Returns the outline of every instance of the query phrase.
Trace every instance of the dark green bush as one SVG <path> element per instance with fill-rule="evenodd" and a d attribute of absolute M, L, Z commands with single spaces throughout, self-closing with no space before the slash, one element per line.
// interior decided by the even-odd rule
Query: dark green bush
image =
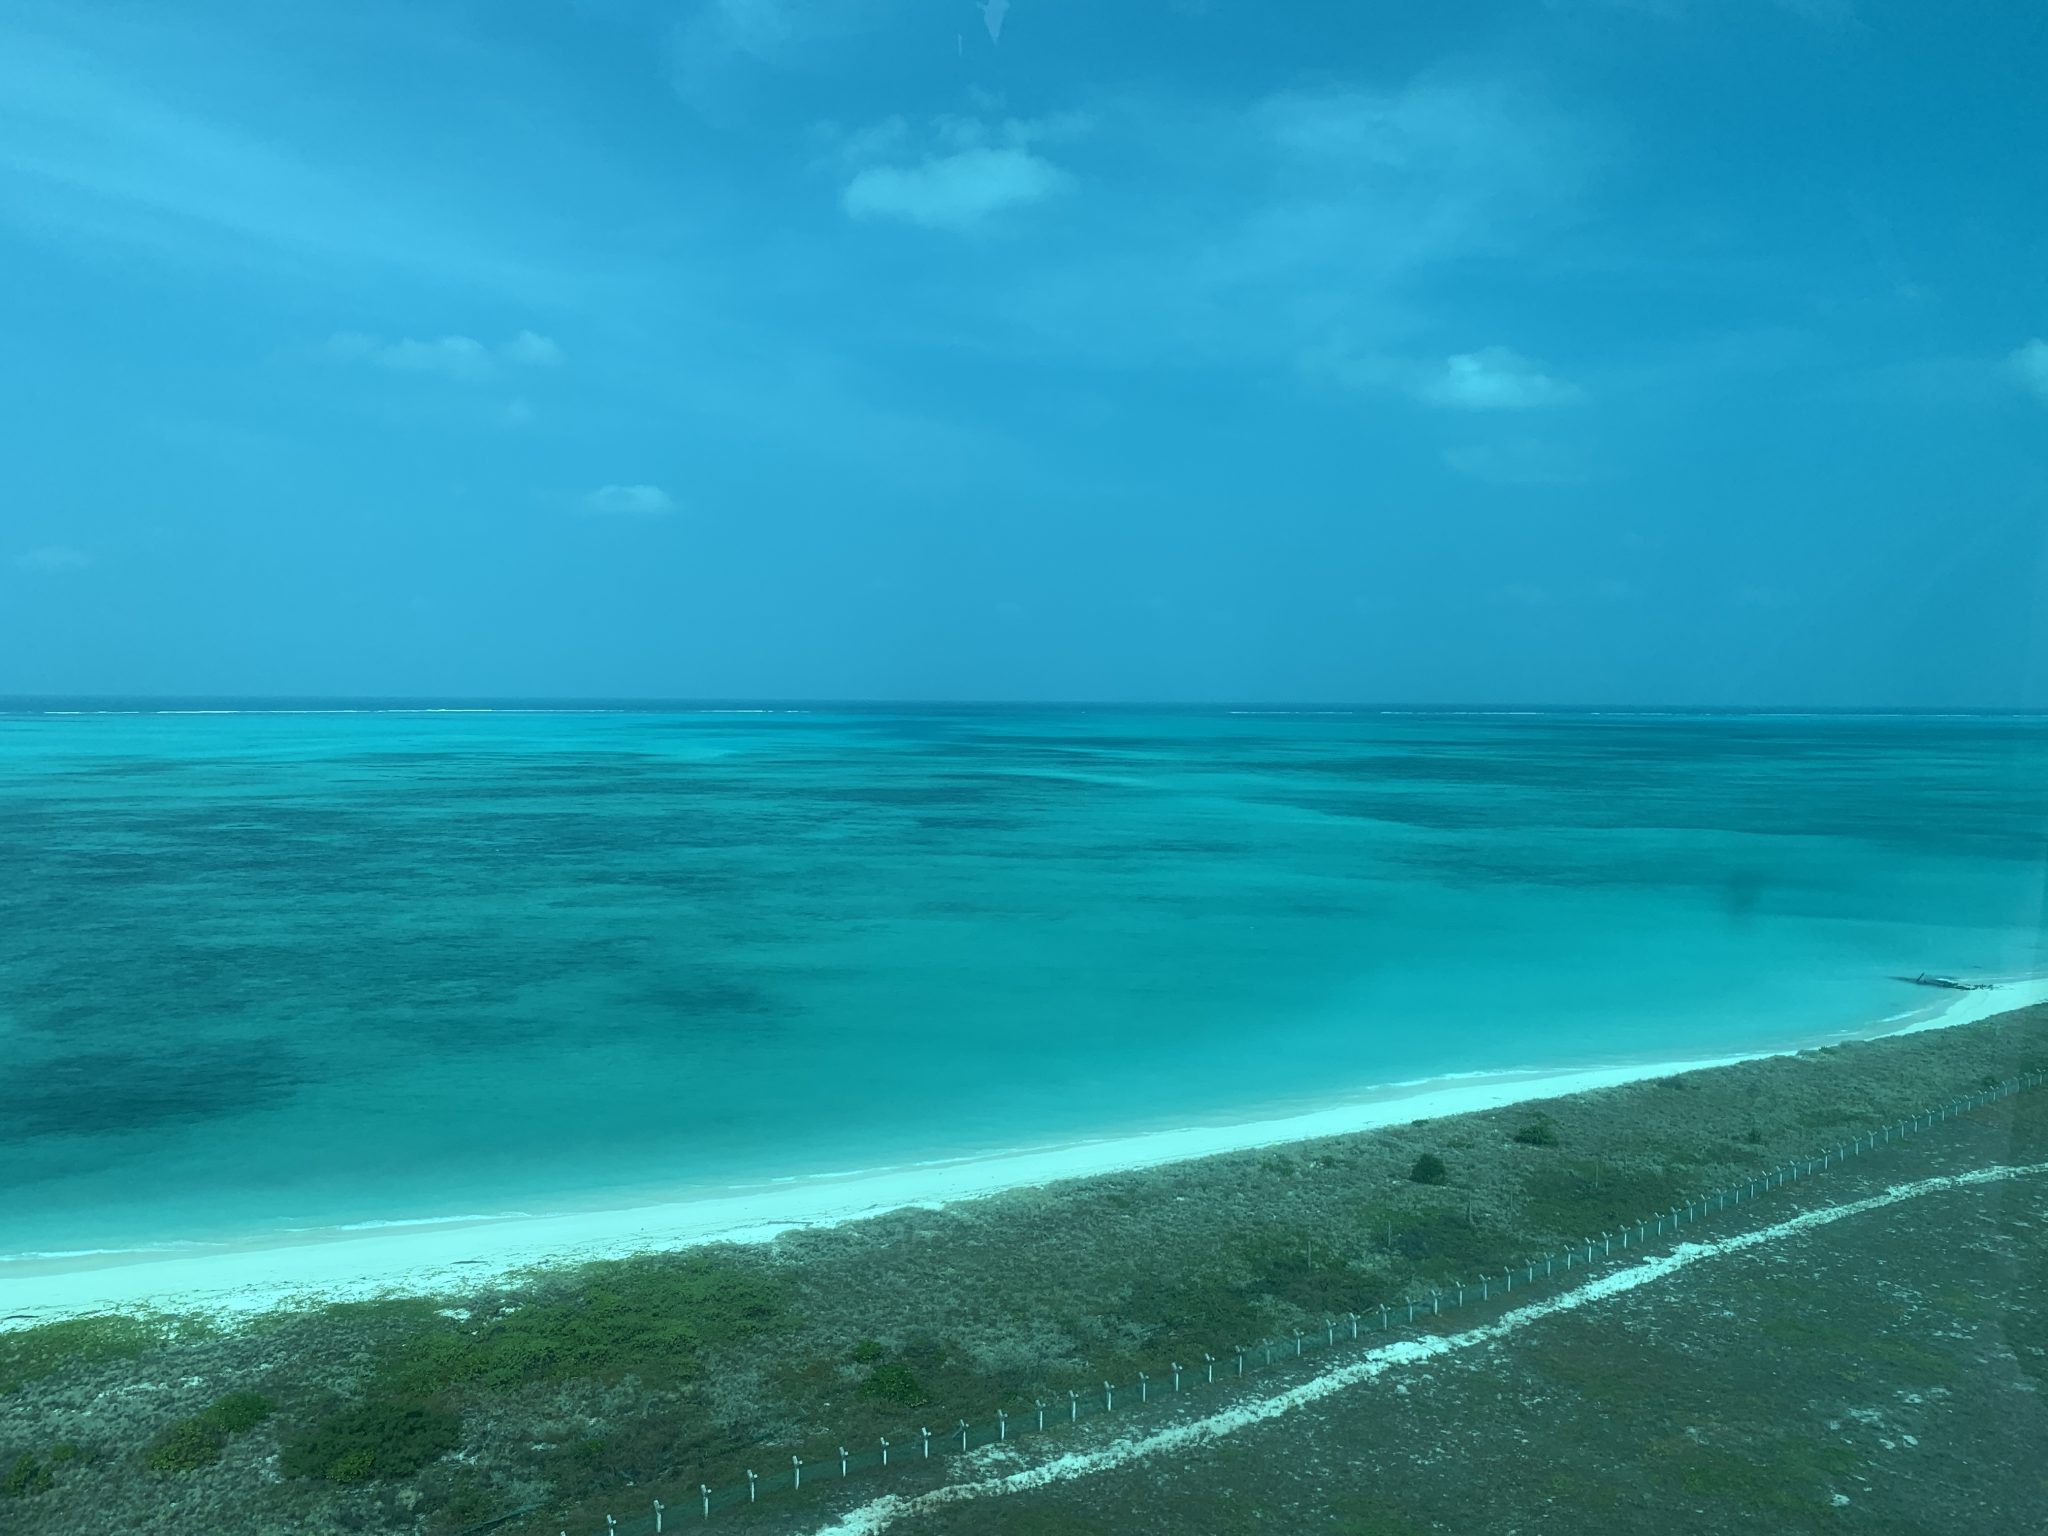
<path fill-rule="evenodd" d="M 229 1435 L 242 1433 L 259 1425 L 271 1416 L 274 1406 L 268 1397 L 252 1391 L 238 1391 L 221 1396 L 206 1412 L 205 1417 Z"/>
<path fill-rule="evenodd" d="M 54 1445 L 50 1452 L 51 1463 L 64 1463 L 78 1458 L 81 1454 L 80 1447 L 73 1443 L 65 1442 Z"/>
<path fill-rule="evenodd" d="M 462 1425 L 456 1413 L 424 1403 L 381 1398 L 339 1410 L 284 1446 L 280 1465 L 287 1476 L 323 1478 L 336 1483 L 355 1483 L 406 1477 L 458 1447 Z"/>
<path fill-rule="evenodd" d="M 557 1447 L 545 1457 L 544 1469 L 557 1498 L 575 1498 L 595 1491 L 609 1482 L 610 1446 L 602 1439 L 589 1438 Z"/>
<path fill-rule="evenodd" d="M 907 1366 L 893 1362 L 876 1366 L 860 1384 L 859 1391 L 861 1396 L 903 1406 L 914 1407 L 927 1401 L 927 1392 Z"/>
<path fill-rule="evenodd" d="M 53 1485 L 50 1473 L 40 1465 L 33 1454 L 24 1452 L 20 1455 L 4 1478 L 0 1480 L 0 1496 L 19 1498 L 45 1491 Z"/>
<path fill-rule="evenodd" d="M 248 1431 L 266 1420 L 274 1410 L 271 1401 L 257 1392 L 242 1391 L 225 1394 L 200 1414 L 177 1421 L 157 1436 L 143 1452 L 144 1464 L 153 1470 L 176 1473 L 189 1472 L 219 1462 L 230 1436 Z"/>
<path fill-rule="evenodd" d="M 227 1433 L 202 1414 L 179 1420 L 157 1435 L 143 1453 L 144 1464 L 152 1470 L 173 1473 L 191 1472 L 220 1461 L 228 1438 Z"/>
<path fill-rule="evenodd" d="M 429 1399 L 460 1388 L 504 1389 L 535 1381 L 632 1376 L 651 1386 L 694 1376 L 704 1347 L 745 1337 L 769 1327 L 781 1315 L 782 1290 L 774 1281 L 710 1257 L 640 1259 L 591 1265 L 574 1280 L 487 1321 L 461 1325 L 434 1318 L 395 1347 L 381 1374 L 377 1393 L 397 1399 Z"/>
<path fill-rule="evenodd" d="M 1415 1160 L 1409 1176 L 1412 1182 L 1429 1185 L 1440 1185 L 1447 1181 L 1447 1169 L 1442 1159 L 1434 1153 L 1423 1153 Z"/>
<path fill-rule="evenodd" d="M 1516 1130 L 1511 1137 L 1516 1143 L 1539 1147 L 1555 1147 L 1561 1144 L 1554 1126 L 1548 1119 L 1540 1117 Z"/>
<path fill-rule="evenodd" d="M 880 1342 L 871 1338 L 864 1338 L 855 1344 L 849 1354 L 850 1360 L 856 1364 L 871 1365 L 879 1363 L 884 1357 L 885 1351 Z"/>

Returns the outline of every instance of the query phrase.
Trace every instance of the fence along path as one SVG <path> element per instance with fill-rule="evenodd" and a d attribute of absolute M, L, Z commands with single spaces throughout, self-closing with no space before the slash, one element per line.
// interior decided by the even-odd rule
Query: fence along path
<path fill-rule="evenodd" d="M 1493 1272 L 1324 1321 L 1320 1327 L 1248 1346 L 1235 1343 L 1191 1361 L 1167 1361 L 1129 1381 L 1071 1386 L 1061 1395 L 994 1411 L 994 1418 L 977 1423 L 957 1418 L 952 1426 L 915 1425 L 872 1446 L 814 1445 L 746 1473 L 746 1480 L 714 1488 L 706 1484 L 652 1501 L 653 1511 L 621 1520 L 608 1514 L 604 1528 L 587 1536 L 649 1536 L 712 1521 L 718 1512 L 823 1481 L 839 1481 L 961 1455 L 984 1445 L 1052 1434 L 1092 1418 L 1143 1411 L 1152 1404 L 1221 1388 L 1314 1354 L 1326 1354 L 1461 1308 L 1562 1279 L 1602 1259 L 1676 1233 L 1679 1228 L 1835 1168 L 1842 1163 L 2048 1081 L 2048 1071 L 2033 1071 L 1892 1123 L 1641 1220 Z M 462 1536 L 477 1536 L 534 1511 L 529 1506 L 468 1529 Z"/>

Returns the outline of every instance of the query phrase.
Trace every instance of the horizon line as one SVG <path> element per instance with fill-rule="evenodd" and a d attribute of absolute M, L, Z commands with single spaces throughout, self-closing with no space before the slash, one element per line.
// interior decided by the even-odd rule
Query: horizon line
<path fill-rule="evenodd" d="M 124 706 L 137 712 L 158 712 L 169 706 L 240 706 L 255 712 L 271 709 L 468 709 L 480 712 L 502 707 L 542 712 L 739 709 L 778 710 L 1106 710 L 1360 714 L 1663 714 L 1995 717 L 2048 715 L 2048 707 L 1916 704 L 1741 704 L 1666 702 L 1540 703 L 1499 701 L 1407 700 L 1357 701 L 1228 698 L 1177 700 L 1154 699 L 840 697 L 788 695 L 640 695 L 288 693 L 166 693 L 0 693 L 0 713 L 54 713 L 52 706 Z"/>

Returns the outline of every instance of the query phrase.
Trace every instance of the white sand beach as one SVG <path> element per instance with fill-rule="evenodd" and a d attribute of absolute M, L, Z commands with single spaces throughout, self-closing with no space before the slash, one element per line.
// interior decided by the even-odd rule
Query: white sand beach
<path fill-rule="evenodd" d="M 979 1157 L 772 1183 L 620 1209 L 502 1215 L 280 1233 L 257 1242 L 167 1247 L 133 1251 L 0 1258 L 0 1330 L 104 1311 L 152 1309 L 233 1317 L 283 1306 L 388 1294 L 430 1294 L 458 1290 L 537 1266 L 569 1264 L 719 1241 L 762 1241 L 796 1227 L 833 1225 L 904 1208 L 931 1206 L 1064 1180 L 1139 1170 L 1184 1160 L 1500 1107 L 1793 1052 L 1847 1038 L 1867 1038 L 1961 1025 L 2048 1000 L 2048 978 L 2020 978 L 1969 991 L 1936 994 L 1930 1006 L 1861 1030 L 1742 1055 L 1481 1074 L 1388 1085 L 1325 1107 L 1234 1124 L 1202 1125 Z"/>

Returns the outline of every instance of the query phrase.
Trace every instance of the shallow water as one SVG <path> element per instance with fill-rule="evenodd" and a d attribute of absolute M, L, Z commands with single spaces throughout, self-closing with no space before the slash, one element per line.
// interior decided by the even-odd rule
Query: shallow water
<path fill-rule="evenodd" d="M 2039 970 L 2048 825 L 2048 723 L 2027 719 L 958 711 L 0 714 L 0 1252 L 68 1250 L 508 1209 L 542 1210 L 1236 1116 L 1440 1073 L 1755 1049 L 1855 1028 L 1939 999 L 1893 974 Z"/>

